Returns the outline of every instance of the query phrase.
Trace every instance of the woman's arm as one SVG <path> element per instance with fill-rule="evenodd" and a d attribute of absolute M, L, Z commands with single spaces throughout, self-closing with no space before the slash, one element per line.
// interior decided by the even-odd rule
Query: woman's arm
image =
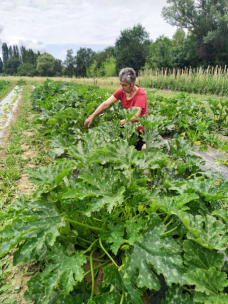
<path fill-rule="evenodd" d="M 138 121 L 137 116 L 140 116 L 142 111 L 142 108 L 141 107 L 137 107 L 138 111 L 137 112 L 130 120 L 130 122 L 134 122 Z M 126 120 L 124 119 L 122 120 L 121 121 L 121 125 L 124 125 L 126 122 Z"/>
<path fill-rule="evenodd" d="M 94 118 L 98 115 L 103 112 L 104 109 L 108 108 L 111 104 L 116 102 L 117 101 L 119 100 L 117 99 L 112 95 L 112 96 L 105 101 L 84 121 L 84 127 L 86 127 L 88 125 L 89 128 Z"/>

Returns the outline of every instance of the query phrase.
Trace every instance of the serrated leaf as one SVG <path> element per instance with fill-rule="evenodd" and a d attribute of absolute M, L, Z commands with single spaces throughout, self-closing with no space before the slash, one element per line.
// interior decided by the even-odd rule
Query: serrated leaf
<path fill-rule="evenodd" d="M 146 227 L 147 223 L 148 222 L 141 218 L 137 218 L 137 222 L 133 221 L 135 220 L 130 220 L 126 221 L 125 228 L 126 228 L 128 244 L 133 245 L 134 242 L 137 241 L 141 242 L 143 235 L 143 231 Z"/>
<path fill-rule="evenodd" d="M 97 211 L 101 210 L 106 204 L 108 212 L 111 213 L 113 207 L 120 205 L 124 200 L 124 195 L 125 189 L 124 187 L 120 187 L 115 194 L 115 196 L 104 196 L 100 198 L 96 198 L 90 201 L 88 209 L 85 213 L 86 216 L 91 216 L 91 213 L 95 211 Z"/>
<path fill-rule="evenodd" d="M 156 153 L 147 155 L 142 152 L 138 152 L 133 146 L 129 146 L 127 142 L 119 142 L 114 145 L 109 144 L 104 148 L 97 149 L 94 154 L 90 159 L 90 163 L 94 163 L 98 162 L 103 164 L 108 163 L 114 163 L 114 169 L 121 169 L 128 170 L 133 166 L 140 170 L 145 170 L 149 168 L 159 168 L 168 158 L 168 156 L 162 153 Z"/>
<path fill-rule="evenodd" d="M 211 250 L 207 249 L 196 243 L 190 242 L 192 241 L 185 240 L 183 244 L 183 248 L 186 253 L 184 255 L 185 260 L 184 262 L 187 266 L 189 270 L 187 271 L 194 271 L 197 269 L 201 269 L 208 270 L 211 266 L 218 267 L 222 267 L 224 262 L 224 254 L 216 252 L 218 251 L 216 250 Z"/>
<path fill-rule="evenodd" d="M 96 304 L 115 304 L 114 300 L 112 296 L 110 296 L 110 293 L 105 293 L 107 294 L 97 295 L 93 298 L 93 303 Z M 90 303 L 89 301 L 88 304 Z"/>
<path fill-rule="evenodd" d="M 198 237 L 196 237 L 193 233 L 189 232 L 187 234 L 187 238 L 193 240 L 199 244 L 206 248 L 211 249 L 225 250 L 226 248 L 225 244 L 227 243 L 228 238 L 227 238 L 225 225 L 220 221 L 217 220 L 212 216 L 207 215 L 206 217 L 196 216 L 198 220 L 199 227 L 200 233 Z"/>
<path fill-rule="evenodd" d="M 219 271 L 217 271 L 215 267 L 212 267 L 208 270 L 198 269 L 193 272 L 186 273 L 183 277 L 190 285 L 195 285 L 195 289 L 197 292 L 194 298 L 195 302 L 203 302 L 207 304 L 218 303 L 228 303 L 228 295 L 220 294 L 228 284 L 227 275 Z"/>
<path fill-rule="evenodd" d="M 110 248 L 115 255 L 117 254 L 118 250 L 124 241 L 123 237 L 124 231 L 123 226 L 117 224 L 116 226 L 111 223 L 109 223 L 107 227 L 108 228 L 107 231 L 104 232 L 100 234 L 101 237 L 106 239 L 106 242 L 111 243 L 113 244 L 110 247 Z"/>
<path fill-rule="evenodd" d="M 21 245 L 21 247 L 25 246 L 26 250 L 22 250 L 22 256 L 20 258 L 21 261 L 25 259 L 26 260 L 30 258 L 33 251 L 36 247 L 41 249 L 44 243 L 47 241 L 49 245 L 53 245 L 57 236 L 59 235 L 59 228 L 65 225 L 63 220 L 61 216 L 57 213 L 53 205 L 47 201 L 47 199 L 43 198 L 31 204 L 22 212 L 14 219 L 8 222 L 5 226 L 0 232 L 0 236 L 3 240 L 0 246 L 0 254 L 2 255 L 24 240 L 31 239 L 26 243 Z M 18 256 L 18 253 L 15 254 Z M 29 246 L 27 246 L 29 242 Z"/>
<path fill-rule="evenodd" d="M 197 302 L 199 302 L 207 304 L 228 304 L 228 294 L 226 293 L 221 293 L 217 295 L 208 295 L 196 292 L 194 299 Z"/>
<path fill-rule="evenodd" d="M 212 213 L 212 215 L 214 215 L 222 217 L 224 221 L 225 220 L 227 223 L 228 221 L 228 214 L 227 210 L 221 209 L 219 210 L 214 210 Z"/>
<path fill-rule="evenodd" d="M 44 298 L 45 296 L 45 286 L 42 282 L 42 273 L 37 272 L 35 276 L 33 277 L 27 282 L 28 290 L 25 291 L 24 295 L 24 299 L 27 301 L 35 301 L 32 303 L 36 304 L 40 304 Z M 75 299 L 73 296 L 69 295 L 65 295 L 59 291 L 55 290 L 52 294 L 47 303 L 50 304 L 54 304 L 52 303 L 59 304 L 83 304 L 80 299 Z"/>
<path fill-rule="evenodd" d="M 103 285 L 110 286 L 110 289 L 109 294 L 114 297 L 114 302 L 119 303 L 123 291 L 125 294 L 125 299 L 129 302 L 133 304 L 143 304 L 141 297 L 143 295 L 142 291 L 139 290 L 134 287 L 133 284 L 127 284 L 123 277 L 123 275 L 122 271 L 118 271 L 117 267 L 113 266 L 115 265 L 110 265 L 104 269 L 104 274 L 105 274 L 104 278 Z"/>
<path fill-rule="evenodd" d="M 185 206 L 186 204 L 193 200 L 198 199 L 198 195 L 194 194 L 189 195 L 183 194 L 184 195 L 169 197 L 165 197 L 162 202 L 159 206 L 159 210 L 160 209 L 170 215 L 172 214 L 176 214 L 180 211 L 178 210 L 184 211 L 190 209 L 186 206 Z"/>
<path fill-rule="evenodd" d="M 158 216 L 154 214 L 149 221 L 141 242 L 135 242 L 132 249 L 127 252 L 127 260 L 122 270 L 125 274 L 124 276 L 129 282 L 133 277 L 138 287 L 145 287 L 152 289 L 159 290 L 160 286 L 157 278 L 151 270 L 152 265 L 158 274 L 163 274 L 168 285 L 175 283 L 183 284 L 182 276 L 184 272 L 184 267 L 182 263 L 182 259 L 179 253 L 181 249 L 170 235 L 164 236 L 161 235 L 166 229 Z"/>
<path fill-rule="evenodd" d="M 70 155 L 79 161 L 84 165 L 87 161 L 88 159 L 94 152 L 97 147 L 96 143 L 98 135 L 98 133 L 94 131 L 90 133 L 83 137 L 83 140 L 79 141 L 77 145 L 75 146 L 71 146 L 68 151 L 69 156 Z"/>
<path fill-rule="evenodd" d="M 45 304 L 49 302 L 48 301 L 53 291 L 58 285 L 61 279 L 61 285 L 62 283 L 64 294 L 68 295 L 70 291 L 72 291 L 77 281 L 82 281 L 84 272 L 81 266 L 86 263 L 86 257 L 84 256 L 84 252 L 77 251 L 74 255 L 70 257 L 66 255 L 62 247 L 56 244 L 52 249 L 53 250 L 46 255 L 47 260 L 50 260 L 50 263 L 47 265 L 42 274 L 42 281 L 46 287 L 46 295 L 45 300 L 41 303 Z"/>
<path fill-rule="evenodd" d="M 66 152 L 68 148 L 68 146 L 65 141 L 62 137 L 62 136 L 58 134 L 59 135 L 54 135 L 49 142 L 49 144 L 51 148 L 49 153 L 50 157 L 54 159 L 56 156 L 58 157 L 65 153 Z"/>
<path fill-rule="evenodd" d="M 182 289 L 178 284 L 177 286 L 173 286 L 169 287 L 168 292 L 166 292 L 166 301 L 162 300 L 161 304 L 193 304 L 192 300 L 191 300 L 189 295 L 188 293 L 182 294 Z"/>
<path fill-rule="evenodd" d="M 95 198 L 90 201 L 86 215 L 90 216 L 93 211 L 98 211 L 106 205 L 108 212 L 111 212 L 114 206 L 120 205 L 124 200 L 124 196 L 125 188 L 123 185 L 128 183 L 128 181 L 124 175 L 120 172 L 116 172 L 111 168 L 107 168 L 105 169 L 100 166 L 95 166 L 90 169 L 86 169 L 79 175 L 79 179 L 83 180 L 85 185 L 88 184 L 93 187 L 87 187 L 83 190 L 83 185 L 81 185 L 82 195 L 78 198 L 82 199 L 86 196 L 95 196 Z"/>
<path fill-rule="evenodd" d="M 69 179 L 69 176 L 73 168 L 72 163 L 70 162 L 64 162 L 59 164 L 52 167 L 41 167 L 37 169 L 34 169 L 30 168 L 26 169 L 26 173 L 27 172 L 34 177 L 27 179 L 30 181 L 36 184 L 45 185 L 49 185 L 53 186 L 58 185 L 63 179 L 66 175 Z"/>
<path fill-rule="evenodd" d="M 189 188 L 191 188 L 196 192 L 205 198 L 205 201 L 209 201 L 214 200 L 223 199 L 228 197 L 228 181 L 224 179 L 221 179 L 217 185 L 216 179 L 212 178 L 210 178 L 202 180 L 199 178 L 197 179 L 191 180 L 188 182 Z"/>

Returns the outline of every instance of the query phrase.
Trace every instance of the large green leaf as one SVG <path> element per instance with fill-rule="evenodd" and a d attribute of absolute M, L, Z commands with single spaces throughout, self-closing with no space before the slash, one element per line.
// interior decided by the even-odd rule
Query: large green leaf
<path fill-rule="evenodd" d="M 127 301 L 127 303 L 136 304 L 143 304 L 141 297 L 143 294 L 143 292 L 134 287 L 133 284 L 127 284 L 123 277 L 123 272 L 118 270 L 118 268 L 113 265 L 110 265 L 104 269 L 104 274 L 105 274 L 104 278 L 103 285 L 110 286 L 110 289 L 109 294 L 114 297 L 115 303 L 120 303 L 120 299 L 123 291 L 125 294 L 125 298 Z"/>
<path fill-rule="evenodd" d="M 68 151 L 69 156 L 70 155 L 79 161 L 79 167 L 80 167 L 86 163 L 88 159 L 94 152 L 97 147 L 97 146 L 96 142 L 98 137 L 98 133 L 96 131 L 92 131 L 90 134 L 86 134 L 83 138 L 83 140 L 79 141 L 77 145 L 75 146 L 71 146 Z"/>
<path fill-rule="evenodd" d="M 106 239 L 107 244 L 108 243 L 112 243 L 112 246 L 111 244 L 110 248 L 116 256 L 118 250 L 124 241 L 123 237 L 124 233 L 124 230 L 122 225 L 118 225 L 118 223 L 116 226 L 111 223 L 109 223 L 105 229 L 105 231 L 100 234 L 101 237 Z"/>
<path fill-rule="evenodd" d="M 55 157 L 59 157 L 60 156 L 66 152 L 68 148 L 68 146 L 65 141 L 60 134 L 55 135 L 57 134 L 53 135 L 50 141 L 49 140 L 49 145 L 51 148 L 49 153 L 50 157 L 54 159 Z"/>
<path fill-rule="evenodd" d="M 194 271 L 198 269 L 202 269 L 207 270 L 211 267 L 222 267 L 224 262 L 224 254 L 220 253 L 217 252 L 217 250 L 213 250 L 207 249 L 196 243 L 190 242 L 192 241 L 185 240 L 183 244 L 183 248 L 185 252 L 186 252 L 184 256 L 185 260 L 184 262 L 187 266 L 189 270 L 187 271 Z"/>
<path fill-rule="evenodd" d="M 199 215 L 195 216 L 179 210 L 176 214 L 180 219 L 188 230 L 187 238 L 195 241 L 199 244 L 206 248 L 211 249 L 226 250 L 225 244 L 227 243 L 227 238 L 225 226 L 222 222 L 215 219 L 215 217 L 207 215 L 205 218 Z"/>
<path fill-rule="evenodd" d="M 129 182 L 124 175 L 120 172 L 116 172 L 111 168 L 107 168 L 105 169 L 100 166 L 95 166 L 90 169 L 86 169 L 79 175 L 79 179 L 82 179 L 86 185 L 87 184 L 93 186 L 87 189 L 89 193 L 96 197 L 90 201 L 86 215 L 89 216 L 91 215 L 91 212 L 100 210 L 106 204 L 108 212 L 111 212 L 114 206 L 120 205 L 124 200 L 124 195 L 125 189 L 124 185 L 125 185 Z M 85 197 L 85 193 L 82 193 L 81 199 Z M 81 189 L 84 191 L 82 186 Z"/>
<path fill-rule="evenodd" d="M 0 246 L 0 254 L 2 255 L 24 240 L 29 240 L 22 244 L 21 244 L 19 252 L 16 252 L 17 260 L 22 261 L 26 261 L 31 258 L 31 254 L 37 252 L 37 250 L 41 249 L 45 242 L 52 246 L 54 243 L 56 238 L 59 234 L 59 228 L 64 226 L 65 224 L 60 215 L 56 211 L 53 205 L 52 205 L 47 199 L 43 198 L 31 204 L 18 215 L 13 219 L 7 223 L 4 228 L 0 232 L 0 236 L 3 240 Z M 20 258 L 18 257 L 20 252 Z"/>
<path fill-rule="evenodd" d="M 42 303 L 47 304 L 50 297 L 54 289 L 57 288 L 59 283 L 61 282 L 63 292 L 67 295 L 71 292 L 76 284 L 76 281 L 82 281 L 84 272 L 81 266 L 87 262 L 86 258 L 83 254 L 85 253 L 77 251 L 74 255 L 70 257 L 66 254 L 61 246 L 56 244 L 52 249 L 52 251 L 47 252 L 46 258 L 51 262 L 46 265 L 46 267 L 42 273 L 42 281 L 46 287 L 46 294 L 45 298 Z"/>
<path fill-rule="evenodd" d="M 200 234 L 197 238 L 192 232 L 188 232 L 187 234 L 187 238 L 195 241 L 199 244 L 206 248 L 211 249 L 225 250 L 226 248 L 225 244 L 227 243 L 228 238 L 227 238 L 225 225 L 220 221 L 217 220 L 212 216 L 207 215 L 206 217 L 196 216 L 197 220 L 198 219 Z"/>
<path fill-rule="evenodd" d="M 192 189 L 199 194 L 205 198 L 205 201 L 209 201 L 214 200 L 223 199 L 228 197 L 228 181 L 224 179 L 220 180 L 218 185 L 216 179 L 212 178 L 201 180 L 201 178 L 197 178 L 199 179 L 195 179 L 188 182 L 189 188 Z"/>
<path fill-rule="evenodd" d="M 161 304 L 191 304 L 193 303 L 188 293 L 182 294 L 182 289 L 180 286 L 176 285 L 169 287 L 168 293 L 167 291 L 166 294 L 166 301 L 162 300 Z"/>
<path fill-rule="evenodd" d="M 129 146 L 127 142 L 119 142 L 114 145 L 109 144 L 104 148 L 100 148 L 96 150 L 94 155 L 91 158 L 91 162 L 98 162 L 104 164 L 109 162 L 114 163 L 114 169 L 122 169 L 129 170 L 133 166 L 138 169 L 144 170 L 150 168 L 154 169 L 160 167 L 160 165 L 164 163 L 168 158 L 167 154 L 159 153 L 151 154 L 147 155 L 142 152 L 135 150 L 134 146 Z"/>
<path fill-rule="evenodd" d="M 184 211 L 190 209 L 185 205 L 189 202 L 198 198 L 198 195 L 194 194 L 189 195 L 183 194 L 184 195 L 169 197 L 165 197 L 162 202 L 159 206 L 159 210 L 160 209 L 170 215 L 173 214 L 177 214 L 179 210 Z"/>
<path fill-rule="evenodd" d="M 42 273 L 38 272 L 37 272 L 35 276 L 33 277 L 27 282 L 28 290 L 25 291 L 24 295 L 24 299 L 27 301 L 35 301 L 32 303 L 37 304 L 41 304 L 45 296 L 45 286 L 42 282 Z M 79 298 L 78 299 L 74 297 L 71 295 L 65 295 L 57 290 L 54 290 L 47 303 L 50 304 L 83 304 Z"/>
<path fill-rule="evenodd" d="M 145 287 L 152 289 L 159 290 L 160 286 L 157 278 L 152 271 L 152 266 L 158 274 L 163 274 L 168 285 L 175 283 L 183 284 L 182 276 L 185 271 L 180 254 L 181 250 L 180 246 L 175 242 L 171 236 L 163 236 L 161 235 L 166 229 L 158 216 L 154 214 L 149 221 L 141 242 L 135 242 L 132 249 L 127 254 L 127 261 L 124 265 L 122 271 L 125 272 L 124 277 L 129 282 L 133 280 L 139 288 Z"/>
<path fill-rule="evenodd" d="M 195 301 L 207 304 L 212 304 L 217 303 L 219 304 L 228 303 L 228 294 L 221 293 L 228 284 L 227 275 L 219 271 L 214 267 L 208 269 L 210 270 L 199 269 L 185 274 L 184 279 L 191 285 L 195 285 L 195 289 L 197 292 L 194 298 Z"/>
<path fill-rule="evenodd" d="M 63 162 L 59 164 L 52 167 L 41 167 L 37 169 L 28 168 L 26 170 L 30 175 L 34 176 L 28 179 L 28 180 L 36 184 L 45 185 L 49 185 L 53 186 L 58 185 L 63 179 L 66 175 L 69 178 L 71 172 L 75 165 L 71 162 Z"/>

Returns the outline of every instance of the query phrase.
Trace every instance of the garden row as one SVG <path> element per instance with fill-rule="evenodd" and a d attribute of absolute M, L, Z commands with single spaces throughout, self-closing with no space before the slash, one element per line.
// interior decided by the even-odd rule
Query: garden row
<path fill-rule="evenodd" d="M 149 70 L 141 71 L 139 80 L 142 87 L 154 88 L 161 89 L 166 89 L 174 91 L 183 91 L 191 93 L 206 94 L 214 94 L 223 96 L 227 96 L 228 90 L 228 83 L 227 70 L 225 67 L 224 71 L 221 67 L 209 68 L 205 70 L 201 68 L 193 69 L 180 69 L 178 68 L 157 70 Z"/>
<path fill-rule="evenodd" d="M 37 190 L 29 197 L 22 196 L 1 214 L 1 222 L 5 224 L 0 232 L 1 241 L 0 252 L 3 256 L 10 250 L 17 247 L 14 253 L 14 265 L 21 262 L 36 261 L 40 264 L 39 271 L 28 283 L 28 289 L 25 293 L 24 298 L 35 303 L 116 304 L 136 304 L 143 303 L 142 297 L 144 290 L 160 290 L 159 278 L 163 277 L 168 287 L 166 298 L 160 303 L 228 303 L 228 283 L 227 276 L 228 266 L 220 250 L 226 251 L 228 220 L 227 204 L 228 192 L 228 181 L 223 179 L 220 174 L 200 169 L 202 159 L 192 154 L 193 142 L 200 141 L 206 145 L 215 131 L 222 128 L 226 131 L 227 125 L 222 112 L 215 111 L 211 118 L 207 113 L 216 107 L 215 101 L 209 100 L 201 104 L 184 94 L 168 100 L 157 96 L 152 92 L 148 92 L 149 116 L 139 121 L 145 129 L 143 137 L 147 147 L 144 151 L 135 151 L 134 144 L 137 140 L 137 124 L 127 123 L 121 128 L 119 120 L 125 118 L 128 123 L 135 111 L 134 107 L 127 113 L 118 102 L 94 119 L 92 129 L 83 129 L 83 121 L 113 92 L 95 87 L 47 80 L 32 92 L 32 108 L 40 113 L 32 120 L 49 140 L 50 156 L 55 160 L 47 167 L 26 170 L 32 176 L 29 180 L 37 186 Z M 96 274 L 104 273 L 102 284 L 98 286 L 100 294 L 94 294 Z M 172 136 L 169 153 L 160 135 Z M 218 103 L 219 111 L 227 111 L 227 105 Z M 227 146 L 219 141 L 220 146 L 226 152 Z M 84 281 L 91 274 L 91 282 Z M 89 264 L 90 268 L 86 271 L 84 266 Z"/>

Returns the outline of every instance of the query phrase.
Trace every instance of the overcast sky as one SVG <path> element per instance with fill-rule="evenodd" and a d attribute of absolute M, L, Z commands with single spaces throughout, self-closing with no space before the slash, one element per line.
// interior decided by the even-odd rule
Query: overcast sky
<path fill-rule="evenodd" d="M 162 34 L 171 38 L 174 33 L 176 28 L 166 23 L 161 16 L 161 10 L 166 4 L 166 0 L 71 0 L 0 0 L 0 46 L 4 41 L 9 45 L 15 44 L 19 46 L 23 45 L 27 48 L 32 48 L 34 51 L 47 52 L 51 54 L 56 58 L 65 60 L 66 50 L 72 48 L 75 52 L 81 47 L 89 47 L 96 51 L 103 50 L 105 47 L 114 45 L 121 31 L 127 28 L 131 28 L 139 23 L 142 24 L 150 35 L 150 39 L 154 40 Z M 0 47 L 0 57 L 1 55 L 1 45 Z"/>

